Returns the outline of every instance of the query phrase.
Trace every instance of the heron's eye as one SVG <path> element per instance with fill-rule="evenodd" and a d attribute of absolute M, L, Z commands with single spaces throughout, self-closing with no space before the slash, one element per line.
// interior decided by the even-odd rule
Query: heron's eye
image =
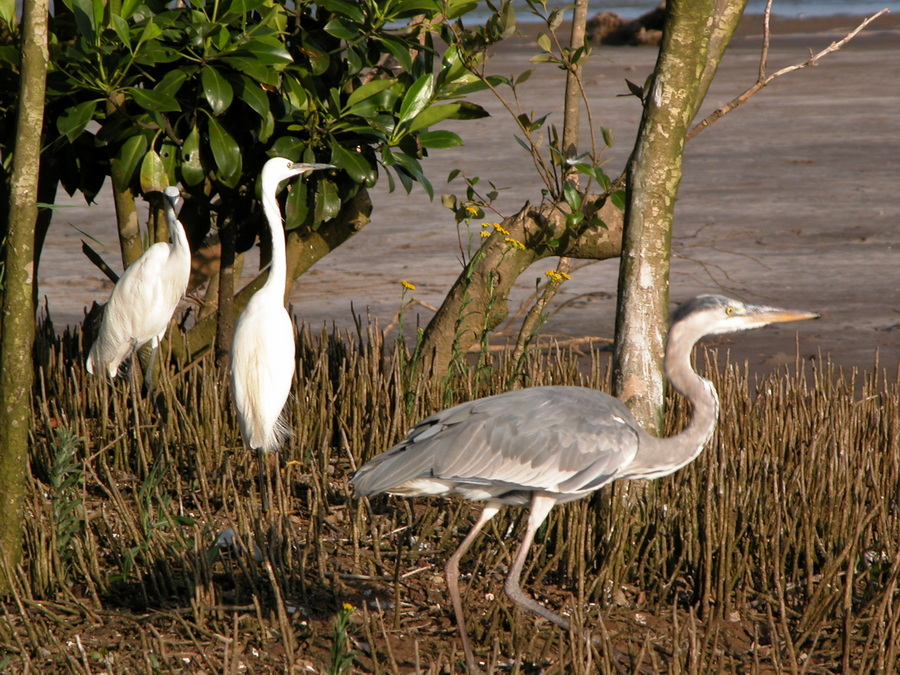
<path fill-rule="evenodd" d="M 727 316 L 730 316 L 734 314 L 735 310 L 736 309 L 732 306 L 730 305 L 725 308 L 725 312 Z"/>

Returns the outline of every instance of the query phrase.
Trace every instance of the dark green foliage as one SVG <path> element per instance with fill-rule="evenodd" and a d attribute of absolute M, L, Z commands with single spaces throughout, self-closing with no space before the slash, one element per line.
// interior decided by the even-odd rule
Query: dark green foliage
<path fill-rule="evenodd" d="M 220 199 L 219 214 L 235 214 L 237 201 L 255 193 L 257 178 L 267 157 L 281 155 L 294 160 L 331 162 L 339 171 L 313 175 L 291 194 L 286 229 L 320 227 L 363 187 L 375 185 L 381 164 L 393 185 L 395 176 L 408 191 L 416 181 L 433 194 L 420 162 L 428 148 L 446 148 L 463 142 L 454 132 L 430 130 L 445 119 L 472 119 L 488 114 L 478 106 L 457 99 L 473 89 L 472 79 L 450 52 L 441 57 L 427 20 L 441 21 L 439 4 L 412 0 L 353 3 L 335 1 L 288 4 L 266 0 L 198 0 L 179 6 L 157 0 L 99 3 L 92 0 L 63 0 L 53 16 L 44 158 L 69 194 L 79 191 L 91 201 L 109 175 L 116 190 L 142 194 L 178 183 L 205 204 Z M 18 25 L 0 36 L 0 119 L 5 119 L 15 108 Z M 0 158 L 11 152 L 13 138 L 0 134 Z M 209 223 L 193 223 L 192 241 L 201 241 Z M 426 21 L 408 26 L 410 18 L 421 15 Z"/>

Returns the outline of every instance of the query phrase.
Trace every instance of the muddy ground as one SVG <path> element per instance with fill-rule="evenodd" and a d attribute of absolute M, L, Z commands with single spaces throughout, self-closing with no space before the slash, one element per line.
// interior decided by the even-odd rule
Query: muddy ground
<path fill-rule="evenodd" d="M 671 292 L 673 303 L 703 292 L 722 292 L 748 300 L 815 310 L 823 315 L 819 322 L 759 331 L 735 341 L 733 355 L 764 371 L 795 356 L 814 359 L 820 351 L 844 367 L 870 368 L 879 352 L 882 367 L 897 368 L 900 307 L 898 260 L 900 253 L 900 88 L 900 17 L 887 15 L 820 65 L 784 76 L 689 143 L 676 216 Z M 296 285 L 292 300 L 295 316 L 313 326 L 353 327 L 352 309 L 373 315 L 385 326 L 401 303 L 401 279 L 416 284 L 415 298 L 435 308 L 459 272 L 459 234 L 451 213 L 417 189 L 410 195 L 389 192 L 382 183 L 372 192 L 375 207 L 371 224 L 340 249 L 321 261 Z M 103 192 L 95 206 L 61 209 L 47 242 L 39 280 L 57 328 L 79 321 L 92 300 L 105 300 L 112 286 L 81 254 L 79 240 L 88 235 L 107 248 L 108 259 L 118 259 L 110 195 Z M 540 201 L 540 184 L 525 153 L 514 140 L 514 125 L 499 103 L 486 94 L 477 98 L 493 115 L 488 120 L 450 125 L 466 139 L 464 147 L 434 153 L 425 165 L 438 193 L 464 191 L 459 180 L 448 186 L 444 178 L 454 168 L 503 188 L 497 206 L 505 216 L 515 212 L 527 200 Z M 627 96 L 626 79 L 642 84 L 655 62 L 655 48 L 606 47 L 596 50 L 585 70 L 594 124 L 612 128 L 617 142 L 605 154 L 610 175 L 623 168 L 640 120 L 639 100 Z M 618 261 L 610 260 L 579 269 L 561 291 L 543 333 L 547 336 L 612 338 Z M 860 21 L 855 17 L 776 22 L 768 62 L 769 73 L 800 61 L 846 34 Z M 751 86 L 758 75 L 762 28 L 761 17 L 746 17 L 700 112 L 705 115 Z M 520 92 L 524 109 L 561 124 L 563 77 L 560 70 L 543 64 Z M 510 40 L 491 61 L 495 73 L 515 74 L 527 69 L 535 48 L 532 34 Z M 554 263 L 545 260 L 521 277 L 512 309 Z M 421 305 L 415 309 L 424 325 L 432 311 Z"/>

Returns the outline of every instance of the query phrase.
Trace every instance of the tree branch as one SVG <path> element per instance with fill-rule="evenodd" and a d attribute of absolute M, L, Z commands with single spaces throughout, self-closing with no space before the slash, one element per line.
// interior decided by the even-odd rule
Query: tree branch
<path fill-rule="evenodd" d="M 766 76 L 766 62 L 768 54 L 769 38 L 769 21 L 771 0 L 766 8 L 763 50 L 761 57 L 759 75 L 756 83 L 731 101 L 713 112 L 694 126 L 687 134 L 688 140 L 736 108 L 743 104 L 756 93 L 776 79 L 792 72 L 811 66 L 817 65 L 820 60 L 829 54 L 839 50 L 875 20 L 890 11 L 884 9 L 866 19 L 855 29 L 840 40 L 833 42 L 827 47 L 804 61 L 781 69 Z"/>

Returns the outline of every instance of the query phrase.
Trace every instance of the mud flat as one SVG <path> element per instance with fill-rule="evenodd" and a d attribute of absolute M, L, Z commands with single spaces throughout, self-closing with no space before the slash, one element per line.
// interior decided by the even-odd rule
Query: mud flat
<path fill-rule="evenodd" d="M 900 58 L 900 17 L 888 15 L 816 67 L 785 76 L 688 143 L 676 216 L 671 291 L 673 303 L 702 292 L 721 292 L 750 301 L 809 309 L 822 313 L 821 321 L 757 331 L 734 340 L 732 356 L 762 371 L 795 359 L 829 355 L 838 365 L 870 370 L 878 352 L 882 368 L 897 369 L 900 346 L 900 121 Z M 436 307 L 460 270 L 460 247 L 472 236 L 477 241 L 480 222 L 458 232 L 451 213 L 416 189 L 411 196 L 376 188 L 372 223 L 340 249 L 321 261 L 296 284 L 292 299 L 294 314 L 315 328 L 354 329 L 352 308 L 387 324 L 401 306 L 401 279 L 416 284 L 414 297 Z M 102 193 L 92 208 L 76 205 L 59 211 L 49 236 L 41 268 L 40 285 L 57 328 L 80 321 L 84 306 L 107 297 L 111 285 L 80 253 L 80 239 L 89 235 L 108 248 L 111 262 L 118 258 L 110 194 Z M 455 167 L 503 188 L 496 207 L 508 216 L 528 200 L 539 203 L 541 186 L 526 155 L 514 140 L 514 126 L 499 103 L 484 94 L 478 100 L 493 113 L 488 120 L 453 126 L 466 139 L 466 146 L 436 154 L 425 162 L 437 192 L 464 192 L 459 180 L 447 186 L 444 178 Z M 585 71 L 594 122 L 612 129 L 617 141 L 605 155 L 610 175 L 623 167 L 640 119 L 639 101 L 626 95 L 625 79 L 643 84 L 657 56 L 653 48 L 605 47 L 596 50 Z M 579 267 L 560 293 L 542 333 L 547 336 L 612 338 L 618 260 L 610 260 Z M 861 20 L 852 16 L 774 21 L 768 72 L 802 61 L 850 31 Z M 709 92 L 701 117 L 745 90 L 757 79 L 762 30 L 760 17 L 746 17 Z M 561 125 L 563 82 L 561 70 L 541 65 L 520 92 L 524 108 Z M 513 75 L 531 67 L 527 59 L 536 52 L 531 34 L 505 44 L 492 60 L 493 71 Z M 521 278 L 510 308 L 514 311 L 554 261 L 542 261 Z M 417 305 L 405 317 L 406 325 L 428 322 L 430 310 Z M 732 349 L 730 339 L 719 340 L 720 349 Z"/>

